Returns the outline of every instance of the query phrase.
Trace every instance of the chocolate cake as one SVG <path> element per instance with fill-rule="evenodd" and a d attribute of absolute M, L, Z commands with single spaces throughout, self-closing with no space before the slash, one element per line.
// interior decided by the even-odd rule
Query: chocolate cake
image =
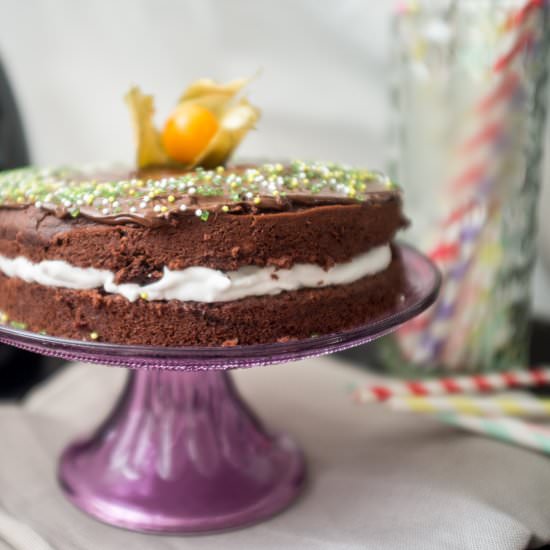
<path fill-rule="evenodd" d="M 0 307 L 3 322 L 32 331 L 70 338 L 118 343 L 169 346 L 207 346 L 263 343 L 310 337 L 360 326 L 388 310 L 399 298 L 405 280 L 399 254 L 391 244 L 396 232 L 407 223 L 402 214 L 400 190 L 381 174 L 328 163 L 296 162 L 285 164 L 275 163 L 186 170 L 156 169 L 129 171 L 65 168 L 46 170 L 30 168 L 0 173 Z"/>

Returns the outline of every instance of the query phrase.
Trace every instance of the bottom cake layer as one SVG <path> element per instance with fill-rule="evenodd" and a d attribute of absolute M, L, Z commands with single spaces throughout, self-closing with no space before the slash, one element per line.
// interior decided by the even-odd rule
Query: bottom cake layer
<path fill-rule="evenodd" d="M 208 346 L 264 343 L 297 339 L 336 332 L 356 327 L 378 318 L 396 304 L 402 292 L 405 279 L 400 255 L 394 250 L 394 256 L 389 267 L 379 274 L 365 277 L 351 284 L 286 292 L 271 296 L 256 296 L 228 302 L 207 303 L 168 301 L 143 301 L 131 302 L 119 295 L 106 294 L 99 290 L 76 290 L 50 287 L 0 275 L 0 310 L 5 313 L 6 320 L 34 332 L 44 332 L 50 335 L 83 340 L 97 339 L 102 342 L 167 346 Z"/>

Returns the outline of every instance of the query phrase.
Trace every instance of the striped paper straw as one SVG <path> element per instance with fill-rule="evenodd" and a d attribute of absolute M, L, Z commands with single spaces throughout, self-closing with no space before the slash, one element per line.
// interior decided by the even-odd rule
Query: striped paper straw
<path fill-rule="evenodd" d="M 432 396 L 465 393 L 475 393 L 496 391 L 513 388 L 545 385 L 550 383 L 550 367 L 544 366 L 532 370 L 522 369 L 478 375 L 436 379 L 432 380 L 402 381 L 392 381 L 381 384 L 369 384 L 355 389 L 352 394 L 353 399 L 358 403 L 363 403 L 387 400 L 394 397 L 421 396 Z"/>
<path fill-rule="evenodd" d="M 452 413 L 439 413 L 435 418 L 453 426 L 496 439 L 503 442 L 536 450 L 542 453 L 550 454 L 550 429 L 546 428 L 521 420 L 510 418 L 484 418 L 468 415 L 463 415 Z"/>
<path fill-rule="evenodd" d="M 475 396 L 460 396 L 398 397 L 390 399 L 386 404 L 393 410 L 432 414 L 450 412 L 458 414 L 482 416 L 522 416 L 536 418 L 548 418 L 550 414 L 550 399 L 539 399 L 530 394 L 522 392 L 494 396 L 487 396 L 483 397 Z"/>

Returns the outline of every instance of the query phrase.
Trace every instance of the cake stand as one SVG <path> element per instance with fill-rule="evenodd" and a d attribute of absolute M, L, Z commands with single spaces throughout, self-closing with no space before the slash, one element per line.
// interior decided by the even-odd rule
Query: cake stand
<path fill-rule="evenodd" d="M 409 283 L 397 306 L 367 325 L 345 332 L 284 343 L 227 347 L 160 347 L 117 345 L 62 339 L 7 327 L 0 327 L 0 341 L 35 352 L 70 359 L 132 368 L 128 382 L 112 412 L 92 436 L 69 445 L 60 460 L 59 479 L 66 496 L 78 507 L 102 521 L 133 530 L 162 533 L 206 532 L 251 524 L 272 515 L 288 505 L 299 493 L 306 479 L 303 458 L 298 448 L 287 435 L 269 433 L 239 396 L 227 372 L 230 368 L 268 365 L 331 353 L 368 342 L 385 334 L 421 312 L 434 301 L 440 284 L 439 272 L 426 258 L 409 247 L 400 246 Z"/>

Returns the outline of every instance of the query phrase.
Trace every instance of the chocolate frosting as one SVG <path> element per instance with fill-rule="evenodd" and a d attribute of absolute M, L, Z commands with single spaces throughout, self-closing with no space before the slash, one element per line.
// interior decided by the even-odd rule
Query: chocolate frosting
<path fill-rule="evenodd" d="M 199 169 L 189 172 L 166 169 L 151 169 L 144 171 L 61 168 L 52 170 L 22 169 L 0 174 L 0 209 L 19 209 L 34 206 L 59 218 L 82 217 L 95 222 L 108 225 L 135 224 L 151 228 L 169 224 L 176 218 L 195 215 L 205 221 L 214 213 L 233 215 L 286 212 L 322 206 L 370 203 L 377 204 L 398 199 L 400 191 L 387 177 L 380 173 L 346 167 L 331 163 L 307 163 L 296 161 L 288 164 L 268 163 L 258 165 L 244 164 L 207 171 Z"/>

